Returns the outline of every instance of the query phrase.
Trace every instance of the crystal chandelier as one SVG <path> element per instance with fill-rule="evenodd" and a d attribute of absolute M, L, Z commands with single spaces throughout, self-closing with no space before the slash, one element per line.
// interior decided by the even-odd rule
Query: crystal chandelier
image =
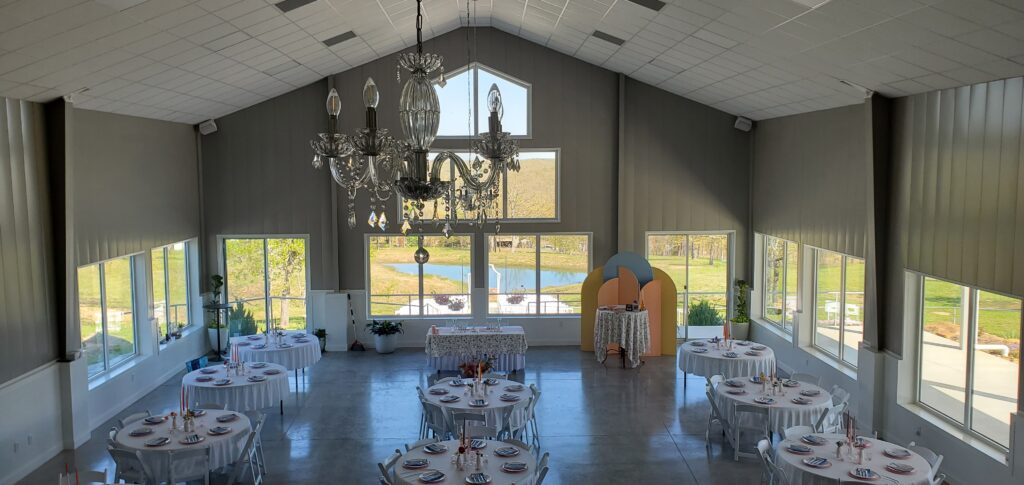
<path fill-rule="evenodd" d="M 501 92 L 493 83 L 487 95 L 488 131 L 472 141 L 469 163 L 450 150 L 438 153 L 430 164 L 430 148 L 437 134 L 440 117 L 439 101 L 430 76 L 436 71 L 440 74 L 440 84 L 444 85 L 443 56 L 422 52 L 422 0 L 417 0 L 416 33 L 416 51 L 399 55 L 397 79 L 401 83 L 401 69 L 408 71 L 409 77 L 403 87 L 399 101 L 399 119 L 404 140 L 398 140 L 388 134 L 388 130 L 377 127 L 376 109 L 381 95 L 372 77 L 365 82 L 362 98 L 366 109 L 366 127 L 351 135 L 337 134 L 337 122 L 341 107 L 340 95 L 331 88 L 326 105 L 329 117 L 328 130 L 310 142 L 314 152 L 313 166 L 318 169 L 328 162 L 332 178 L 348 193 L 348 226 L 356 226 L 355 197 L 360 189 L 368 190 L 370 197 L 370 214 L 366 223 L 385 231 L 387 224 L 385 204 L 396 192 L 402 199 L 402 234 L 423 222 L 427 204 L 433 202 L 433 219 L 443 226 L 441 232 L 448 237 L 459 220 L 459 214 L 475 213 L 469 224 L 483 224 L 495 213 L 503 174 L 508 170 L 519 171 L 518 146 L 509 133 L 502 131 L 501 119 L 503 114 Z M 442 170 L 455 166 L 456 181 L 441 181 Z"/>

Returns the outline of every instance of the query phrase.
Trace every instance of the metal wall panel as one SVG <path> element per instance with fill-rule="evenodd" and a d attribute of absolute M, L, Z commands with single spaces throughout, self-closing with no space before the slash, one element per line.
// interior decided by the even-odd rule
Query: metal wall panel
<path fill-rule="evenodd" d="M 0 181 L 0 384 L 58 358 L 55 300 L 53 277 L 54 264 L 52 251 L 48 177 L 42 106 L 30 102 L 0 98 Z"/>

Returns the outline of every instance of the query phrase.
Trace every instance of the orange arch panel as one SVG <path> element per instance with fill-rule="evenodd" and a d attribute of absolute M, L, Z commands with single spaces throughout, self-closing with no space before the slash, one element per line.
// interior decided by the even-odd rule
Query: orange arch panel
<path fill-rule="evenodd" d="M 620 266 L 618 269 L 619 278 L 618 291 L 618 304 L 624 305 L 639 301 L 640 293 L 639 283 L 635 274 L 630 270 L 624 266 Z"/>

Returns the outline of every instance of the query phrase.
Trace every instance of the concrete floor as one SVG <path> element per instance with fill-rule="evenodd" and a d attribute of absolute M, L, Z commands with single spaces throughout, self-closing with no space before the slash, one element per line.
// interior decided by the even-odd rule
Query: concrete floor
<path fill-rule="evenodd" d="M 595 362 L 592 353 L 579 352 L 578 347 L 537 347 L 529 349 L 523 381 L 537 384 L 542 393 L 537 408 L 541 450 L 551 452 L 550 471 L 544 484 L 757 484 L 761 473 L 756 460 L 733 461 L 731 450 L 720 433 L 713 434 L 710 452 L 705 447 L 704 434 L 709 408 L 704 395 L 704 377 L 682 375 L 674 357 L 647 358 L 647 365 L 638 370 L 623 370 L 610 358 L 606 368 Z M 422 349 L 402 349 L 392 355 L 379 355 L 372 351 L 329 353 L 297 383 L 291 376 L 292 393 L 285 402 L 285 416 L 270 408 L 263 436 L 269 471 L 265 484 L 329 483 L 376 484 L 376 464 L 396 448 L 417 439 L 420 410 L 414 386 L 427 387 L 428 370 Z M 95 430 L 91 439 L 77 450 L 63 452 L 18 483 L 51 485 L 66 463 L 76 464 L 81 469 L 114 469 L 105 448 L 105 433 L 114 424 L 114 419 Z M 176 407 L 181 376 L 176 376 L 124 410 L 118 417 L 147 409 L 158 412 Z"/>

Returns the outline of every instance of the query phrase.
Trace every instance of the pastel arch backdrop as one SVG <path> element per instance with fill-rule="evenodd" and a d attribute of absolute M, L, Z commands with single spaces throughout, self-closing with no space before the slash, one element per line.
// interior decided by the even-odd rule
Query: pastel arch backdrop
<path fill-rule="evenodd" d="M 676 287 L 668 274 L 657 268 L 653 268 L 645 258 L 634 253 L 620 253 L 610 258 L 605 266 L 595 268 L 584 281 L 581 290 L 581 351 L 594 351 L 593 340 L 596 313 L 599 306 L 642 302 L 648 313 L 651 330 L 651 350 L 646 356 L 667 355 L 674 355 L 676 351 L 675 339 L 676 325 Z"/>

